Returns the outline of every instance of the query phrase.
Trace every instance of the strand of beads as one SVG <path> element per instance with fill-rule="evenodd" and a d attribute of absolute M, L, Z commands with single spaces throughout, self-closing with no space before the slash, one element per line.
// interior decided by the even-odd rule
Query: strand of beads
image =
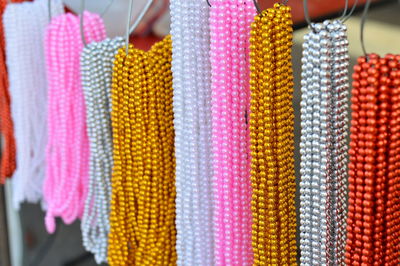
<path fill-rule="evenodd" d="M 251 188 L 249 172 L 249 135 L 247 122 L 249 110 L 249 57 L 248 59 L 250 25 L 255 13 L 255 9 L 252 1 L 230 0 L 213 1 L 210 11 L 210 27 L 211 49 L 210 53 L 212 68 L 212 140 L 213 162 L 214 228 L 215 250 L 215 265 L 249 265 L 253 262 L 251 244 L 251 212 L 250 208 L 251 196 Z"/>
<path fill-rule="evenodd" d="M 302 131 L 300 147 L 301 159 L 300 206 L 300 235 L 301 265 L 344 265 L 345 225 L 346 191 L 346 167 L 347 161 L 345 152 L 346 148 L 348 114 L 347 109 L 348 85 L 347 69 L 349 64 L 348 45 L 346 34 L 346 28 L 342 22 L 337 20 L 311 25 L 312 31 L 305 36 L 305 41 L 303 45 L 301 120 Z"/>
<path fill-rule="evenodd" d="M 117 38 L 115 39 L 107 39 L 101 42 L 94 42 L 85 47 L 81 55 L 81 70 L 82 86 L 84 94 L 86 107 L 87 131 L 89 139 L 90 152 L 89 165 L 89 179 L 88 194 L 86 200 L 81 224 L 83 243 L 86 249 L 94 254 L 97 263 L 106 262 L 107 258 L 108 237 L 109 231 L 109 219 L 111 192 L 112 152 L 111 106 L 111 91 L 112 73 L 115 56 L 118 51 L 123 45 L 123 38 Z"/>
<path fill-rule="evenodd" d="M 32 2 L 8 4 L 3 16 L 7 55 L 7 63 L 10 85 L 11 109 L 14 122 L 17 148 L 17 167 L 14 173 L 12 182 L 14 206 L 18 209 L 22 201 L 37 202 L 42 199 L 42 187 L 45 169 L 44 158 L 46 142 L 46 101 L 47 87 L 44 54 L 42 46 L 45 28 L 49 22 L 47 0 L 37 0 Z M 51 13 L 57 15 L 62 13 L 62 1 L 55 1 Z"/>
<path fill-rule="evenodd" d="M 293 78 L 291 60 L 292 32 L 292 23 L 289 7 L 276 3 L 273 8 L 264 11 L 256 17 L 252 27 L 250 43 L 251 54 L 250 58 L 251 70 L 251 108 L 250 119 L 251 179 L 253 190 L 252 202 L 253 220 L 253 238 L 254 265 L 292 265 L 296 263 L 296 243 L 295 238 L 296 218 L 294 202 L 295 192 L 294 161 L 294 113 L 292 105 L 293 85 Z"/>
<path fill-rule="evenodd" d="M 0 172 L 0 184 L 4 184 L 7 178 L 11 177 L 15 171 L 16 165 L 16 149 L 14 133 L 14 128 L 11 114 L 9 85 L 6 62 L 4 31 L 3 24 L 3 16 L 8 0 L 1 0 L 0 3 L 0 100 L 1 98 L 0 107 L 0 132 L 2 136 L 3 140 L 1 153 Z"/>
<path fill-rule="evenodd" d="M 400 75 L 398 70 L 400 56 L 388 55 L 382 59 L 374 53 L 365 57 L 360 57 L 357 64 L 354 68 L 352 98 L 352 111 L 349 174 L 349 200 L 346 253 L 346 265 L 398 265 L 400 261 L 399 237 L 400 217 L 400 180 L 398 162 L 400 156 L 399 139 Z"/>
<path fill-rule="evenodd" d="M 111 203 L 109 245 L 108 250 L 108 261 L 111 266 L 118 265 L 176 265 L 175 192 L 175 170 L 173 112 L 172 99 L 173 95 L 171 66 L 172 56 L 172 44 L 170 36 L 157 43 L 147 53 L 129 45 L 129 55 L 125 54 L 125 47 L 119 50 L 114 65 L 112 87 L 112 102 L 113 154 L 114 162 L 112 180 L 112 198 Z"/>
<path fill-rule="evenodd" d="M 171 12 L 171 32 L 173 44 L 172 70 L 173 74 L 174 102 L 175 153 L 176 157 L 176 184 L 177 194 L 176 203 L 177 215 L 176 219 L 177 233 L 177 243 L 178 265 L 212 265 L 214 261 L 212 217 L 213 210 L 211 188 L 212 169 L 210 140 L 211 134 L 211 70 L 209 56 L 210 39 L 208 22 L 209 14 L 209 7 L 199 0 L 172 0 L 170 8 Z"/>
<path fill-rule="evenodd" d="M 86 129 L 86 119 L 84 97 L 80 77 L 80 54 L 83 48 L 79 24 L 79 17 L 72 14 L 65 14 L 53 19 L 47 30 L 45 38 L 45 49 L 48 81 L 49 85 L 48 94 L 48 138 L 46 154 L 47 167 L 44 188 L 44 194 L 47 205 L 47 211 L 45 221 L 47 230 L 52 233 L 55 229 L 55 216 L 60 216 L 67 225 L 71 223 L 82 216 L 88 189 L 89 161 L 89 144 Z M 105 38 L 105 27 L 99 15 L 84 12 L 84 34 L 87 42 L 100 41 Z"/>

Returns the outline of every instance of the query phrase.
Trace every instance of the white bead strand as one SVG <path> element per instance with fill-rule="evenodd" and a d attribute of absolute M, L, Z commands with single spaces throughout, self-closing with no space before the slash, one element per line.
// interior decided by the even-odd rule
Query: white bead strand
<path fill-rule="evenodd" d="M 81 66 L 82 86 L 85 98 L 86 108 L 87 129 L 89 140 L 90 151 L 89 166 L 89 179 L 88 196 L 86 200 L 81 224 L 83 244 L 87 250 L 93 253 L 96 261 L 99 264 L 107 261 L 108 235 L 110 229 L 109 220 L 111 193 L 112 153 L 111 105 L 111 89 L 113 65 L 115 56 L 124 43 L 123 37 L 114 39 L 107 39 L 101 42 L 95 42 L 88 45 L 83 51 L 81 55 Z"/>
<path fill-rule="evenodd" d="M 3 16 L 7 57 L 7 64 L 10 86 L 11 108 L 14 125 L 17 151 L 16 160 L 17 167 L 12 179 L 13 195 L 13 201 L 15 208 L 19 209 L 20 204 L 24 201 L 37 202 L 42 199 L 42 186 L 45 174 L 45 150 L 47 138 L 47 129 L 46 125 L 47 113 L 47 86 L 45 60 L 43 45 L 45 28 L 49 22 L 48 0 L 36 0 L 29 2 L 8 4 Z M 64 12 L 61 0 L 53 0 L 50 15 L 55 16 Z"/>
<path fill-rule="evenodd" d="M 211 184 L 212 172 L 210 139 L 211 141 L 211 90 L 209 52 L 210 42 L 208 22 L 209 14 L 209 7 L 201 1 L 195 0 L 171 0 L 171 29 L 173 45 L 173 59 L 172 64 L 174 97 L 173 101 L 174 109 L 176 172 L 177 200 L 176 198 L 177 218 L 176 216 L 178 265 L 212 265 L 214 261 L 213 250 L 212 211 Z"/>

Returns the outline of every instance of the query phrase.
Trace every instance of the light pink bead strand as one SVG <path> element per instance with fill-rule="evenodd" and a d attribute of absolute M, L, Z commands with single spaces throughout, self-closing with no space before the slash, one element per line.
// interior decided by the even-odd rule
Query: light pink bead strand
<path fill-rule="evenodd" d="M 247 119 L 249 112 L 249 63 L 248 56 L 249 52 L 250 18 L 255 16 L 255 9 L 252 1 L 226 0 L 216 0 L 211 3 L 210 21 L 211 39 L 212 87 L 212 108 L 214 175 L 213 181 L 215 206 L 214 217 L 215 251 L 216 265 L 251 265 L 253 261 L 251 242 L 251 226 L 252 222 L 251 209 L 251 200 L 249 138 Z"/>
<path fill-rule="evenodd" d="M 86 129 L 86 121 L 85 106 L 80 77 L 80 54 L 83 48 L 79 24 L 79 17 L 72 14 L 66 14 L 53 19 L 47 30 L 45 40 L 45 50 L 49 88 L 48 93 L 49 104 L 48 109 L 48 141 L 46 149 L 46 158 L 47 166 L 44 187 L 44 196 L 48 206 L 45 221 L 47 230 L 51 233 L 55 231 L 55 217 L 60 216 L 67 225 L 82 217 L 88 186 L 88 171 L 89 147 Z M 84 33 L 86 42 L 101 41 L 106 37 L 104 24 L 98 15 L 84 12 Z"/>

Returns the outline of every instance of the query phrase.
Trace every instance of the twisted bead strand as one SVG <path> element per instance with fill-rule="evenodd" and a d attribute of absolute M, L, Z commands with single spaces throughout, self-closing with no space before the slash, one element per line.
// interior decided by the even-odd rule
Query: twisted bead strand
<path fill-rule="evenodd" d="M 347 50 L 346 27 L 339 21 L 325 21 L 324 23 L 311 25 L 312 31 L 306 35 L 303 49 L 302 68 L 302 87 L 301 118 L 302 134 L 300 146 L 301 159 L 300 206 L 300 241 L 301 257 L 300 261 L 302 265 L 318 264 L 325 265 L 344 265 L 344 260 L 342 249 L 345 243 L 344 236 L 345 217 L 343 213 L 346 206 L 346 177 L 345 167 L 347 163 L 345 154 L 347 133 L 347 97 L 348 83 L 347 72 L 349 56 Z"/>
<path fill-rule="evenodd" d="M 249 61 L 248 57 L 250 24 L 255 12 L 254 6 L 251 1 L 225 0 L 213 1 L 210 11 L 210 30 L 211 46 L 210 56 L 212 71 L 211 85 L 212 95 L 212 143 L 213 165 L 214 226 L 215 252 L 215 265 L 248 265 L 252 263 L 252 255 L 250 233 L 251 223 L 250 202 L 251 192 L 249 172 L 249 141 L 247 119 L 249 112 Z"/>
<path fill-rule="evenodd" d="M 113 158 L 112 191 L 108 253 L 108 261 L 110 265 L 176 265 L 175 194 L 175 173 L 173 116 L 172 97 L 173 97 L 171 64 L 172 56 L 172 43 L 169 36 L 162 41 L 156 44 L 147 52 L 136 49 L 130 44 L 129 49 L 129 54 L 125 55 L 125 48 L 119 49 L 114 65 L 111 95 L 112 99 L 112 110 L 111 114 L 113 134 Z"/>
<path fill-rule="evenodd" d="M 294 116 L 292 104 L 293 86 L 293 77 L 291 61 L 292 31 L 292 24 L 289 7 L 276 3 L 273 8 L 267 10 L 255 17 L 252 27 L 250 40 L 251 46 L 250 61 L 251 69 L 250 92 L 251 90 L 250 117 L 251 181 L 253 189 L 252 203 L 253 221 L 253 234 L 252 240 L 254 256 L 254 265 L 277 264 L 296 264 L 296 243 L 295 238 L 296 216 L 294 206 L 295 181 L 294 176 L 294 143 L 293 122 Z"/>
<path fill-rule="evenodd" d="M 81 217 L 83 213 L 88 187 L 89 163 L 89 146 L 86 128 L 86 117 L 83 91 L 80 82 L 79 61 L 80 53 L 83 48 L 81 37 L 78 17 L 71 14 L 64 14 L 53 19 L 47 29 L 45 39 L 45 46 L 46 62 L 49 87 L 48 92 L 48 140 L 46 150 L 46 176 L 44 184 L 44 194 L 47 205 L 47 211 L 45 221 L 48 232 L 52 233 L 55 229 L 54 217 L 59 216 L 68 224 Z M 85 38 L 88 42 L 99 41 L 105 38 L 105 29 L 101 19 L 98 15 L 85 12 L 84 25 Z"/>
<path fill-rule="evenodd" d="M 89 166 L 89 180 L 88 195 L 86 199 L 84 211 L 81 224 L 83 243 L 86 249 L 94 254 L 97 263 L 107 262 L 107 248 L 109 228 L 109 218 L 111 194 L 112 149 L 111 108 L 110 96 L 111 92 L 111 79 L 114 60 L 116 54 L 119 48 L 123 47 L 123 38 L 117 38 L 115 39 L 107 39 L 101 42 L 94 42 L 85 47 L 81 55 L 81 66 L 82 86 L 85 98 L 86 109 L 87 129 L 89 140 L 90 151 Z"/>
<path fill-rule="evenodd" d="M 354 65 L 352 99 L 352 111 L 349 174 L 349 200 L 346 253 L 346 265 L 397 265 L 399 260 L 398 237 L 398 233 L 399 205 L 392 201 L 398 191 L 395 183 L 398 179 L 398 172 L 395 161 L 398 156 L 397 112 L 398 104 L 398 57 L 389 54 L 382 58 L 375 54 L 371 54 L 366 57 L 360 57 L 356 66 Z"/>
<path fill-rule="evenodd" d="M 214 260 L 213 251 L 212 214 L 211 181 L 212 173 L 210 156 L 211 148 L 209 143 L 211 132 L 210 116 L 211 112 L 211 94 L 209 50 L 210 43 L 208 23 L 209 7 L 198 1 L 194 0 L 189 1 L 173 0 L 170 7 L 172 23 L 171 28 L 173 47 L 172 68 L 174 84 L 174 117 L 175 139 L 177 201 L 177 216 L 176 220 L 177 230 L 177 241 L 178 265 L 212 265 Z"/>

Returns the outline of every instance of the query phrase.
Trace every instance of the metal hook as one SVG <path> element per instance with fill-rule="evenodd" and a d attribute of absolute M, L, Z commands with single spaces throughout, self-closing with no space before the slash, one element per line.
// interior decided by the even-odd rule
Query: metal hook
<path fill-rule="evenodd" d="M 369 7 L 371 3 L 371 0 L 367 0 L 365 5 L 361 20 L 360 29 L 360 39 L 362 48 L 364 55 L 368 61 L 368 56 L 366 51 L 364 39 L 364 31 L 365 23 L 367 18 Z"/>
<path fill-rule="evenodd" d="M 114 0 L 111 0 L 102 12 L 101 12 L 100 16 L 103 17 L 107 12 L 110 8 L 114 2 Z"/>
<path fill-rule="evenodd" d="M 312 23 L 311 19 L 309 15 L 308 0 L 304 0 L 303 3 L 304 15 L 305 19 L 311 30 L 313 30 L 315 33 L 314 25 Z"/>
<path fill-rule="evenodd" d="M 258 0 L 253 0 L 253 3 L 259 15 L 262 15 L 262 11 L 257 1 Z"/>
<path fill-rule="evenodd" d="M 206 0 L 207 3 L 209 7 L 212 7 L 209 1 L 210 0 Z"/>
<path fill-rule="evenodd" d="M 352 8 L 349 13 L 350 14 L 348 14 L 344 17 L 342 18 L 342 22 L 345 22 L 351 17 L 355 10 L 358 4 L 358 0 L 355 0 L 354 4 L 353 4 Z"/>
<path fill-rule="evenodd" d="M 49 21 L 51 21 L 52 14 L 51 13 L 51 0 L 48 0 L 48 11 Z"/>
<path fill-rule="evenodd" d="M 80 24 L 80 30 L 82 42 L 86 48 L 87 43 L 84 35 L 84 14 L 85 4 L 85 0 L 81 0 L 81 7 Z"/>
<path fill-rule="evenodd" d="M 126 44 L 126 55 L 128 55 L 129 49 L 129 37 L 131 33 L 135 30 L 141 21 L 148 10 L 151 6 L 154 0 L 148 0 L 148 1 L 145 6 L 137 17 L 134 23 L 130 27 L 131 17 L 132 19 L 132 14 L 133 0 L 130 0 L 129 5 L 129 10 L 128 19 L 126 27 L 125 46 Z"/>

